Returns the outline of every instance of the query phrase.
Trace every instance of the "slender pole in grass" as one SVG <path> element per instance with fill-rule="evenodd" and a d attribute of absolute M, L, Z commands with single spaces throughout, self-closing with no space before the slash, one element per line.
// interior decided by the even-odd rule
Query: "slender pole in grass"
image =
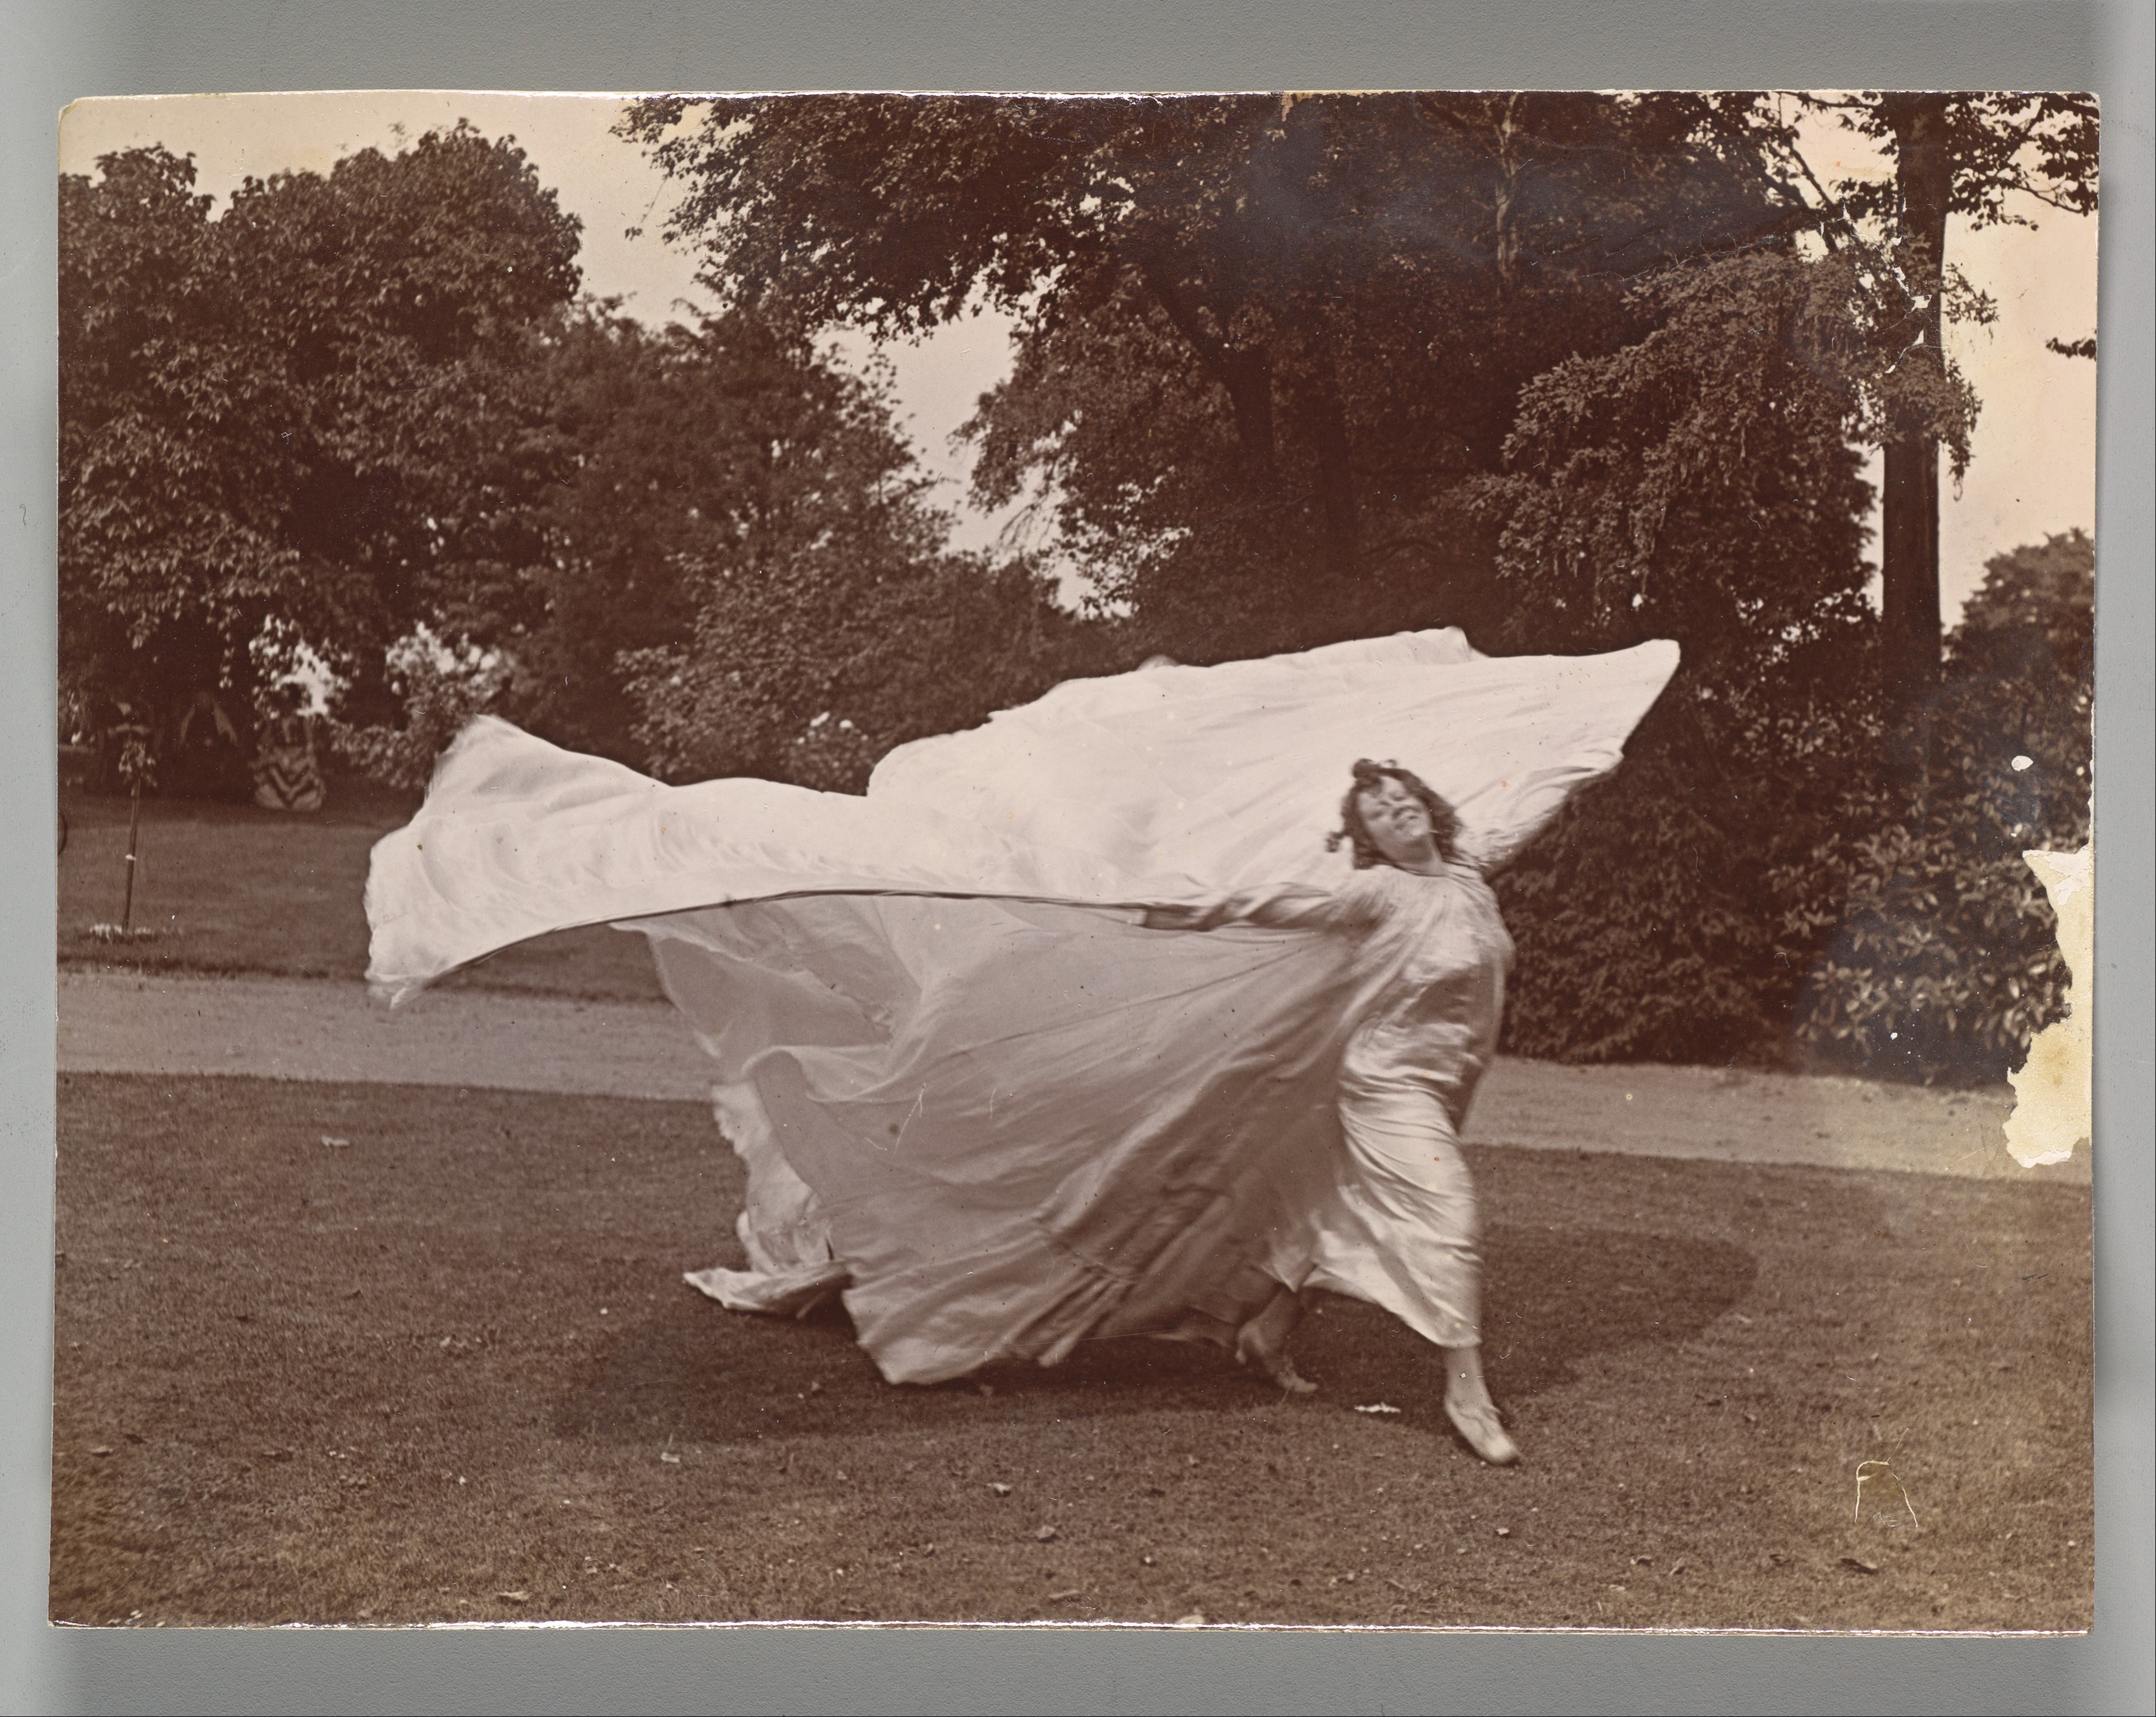
<path fill-rule="evenodd" d="M 126 880 L 120 937 L 124 943 L 129 936 L 131 919 L 131 903 L 138 861 L 138 836 L 142 789 L 152 774 L 154 763 L 146 747 L 140 738 L 129 738 L 123 749 L 119 765 L 120 774 L 129 782 L 131 793 L 131 814 L 126 861 Z"/>
<path fill-rule="evenodd" d="M 131 902 L 137 863 L 137 845 L 141 800 L 141 786 L 138 781 L 132 784 L 131 791 L 131 813 L 127 851 L 126 856 L 126 880 L 121 927 L 123 939 L 128 935 L 131 918 Z"/>

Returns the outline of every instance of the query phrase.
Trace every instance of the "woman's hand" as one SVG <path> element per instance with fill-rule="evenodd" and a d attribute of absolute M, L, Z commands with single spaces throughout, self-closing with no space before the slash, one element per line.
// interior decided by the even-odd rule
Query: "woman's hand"
<path fill-rule="evenodd" d="M 1142 923 L 1147 928 L 1208 931 L 1235 923 L 1279 928 L 1325 923 L 1334 897 L 1322 888 L 1291 887 L 1282 890 L 1245 888 L 1206 906 L 1181 905 L 1147 907 Z"/>
<path fill-rule="evenodd" d="M 1207 905 L 1179 905 L 1148 907 L 1142 922 L 1146 928 L 1207 931 L 1238 923 L 1265 923 L 1272 902 L 1266 891 L 1244 889 Z"/>
<path fill-rule="evenodd" d="M 1165 930 L 1195 930 L 1212 928 L 1213 908 L 1191 905 L 1151 907 L 1146 909 L 1142 922 L 1144 928 Z"/>

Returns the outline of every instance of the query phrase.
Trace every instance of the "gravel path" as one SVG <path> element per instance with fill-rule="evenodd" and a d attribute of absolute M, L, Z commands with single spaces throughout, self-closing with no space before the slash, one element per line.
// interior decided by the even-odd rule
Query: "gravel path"
<path fill-rule="evenodd" d="M 468 989 L 429 992 L 393 1012 L 372 1002 L 356 982 L 270 977 L 169 976 L 61 971 L 56 1062 L 60 1072 L 247 1075 L 299 1080 L 456 1086 L 701 1101 L 710 1086 L 709 1067 L 684 1020 L 665 1003 L 595 1000 Z M 2088 1184 L 2088 1156 L 2046 1170 L 2024 1170 L 2006 1152 L 2001 1127 L 2013 1099 L 2006 1087 L 1953 1094 L 1856 1080 L 1654 1066 L 1584 1067 L 1502 1060 L 1486 1078 L 1468 1128 L 1469 1141 L 1544 1149 L 1610 1151 L 1640 1155 L 1925 1172 L 1966 1177 L 2059 1180 Z"/>

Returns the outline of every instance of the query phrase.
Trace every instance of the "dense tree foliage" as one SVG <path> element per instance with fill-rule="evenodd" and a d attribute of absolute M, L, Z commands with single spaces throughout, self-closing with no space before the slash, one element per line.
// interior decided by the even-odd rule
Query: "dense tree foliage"
<path fill-rule="evenodd" d="M 2071 974 L 2059 954 L 2050 904 L 2021 856 L 2031 849 L 2075 851 L 2090 838 L 2095 553 L 2091 538 L 2076 530 L 1995 557 L 1949 639 L 1927 756 L 1928 785 L 1922 796 L 1858 784 L 1835 835 L 1814 851 L 1804 892 L 1839 908 L 1818 923 L 1831 935 L 1811 969 L 1795 1020 L 1799 1051 L 1824 1062 L 1898 1073 L 1989 1079 L 2018 1058 L 2033 1033 L 2063 1014 Z"/>
<path fill-rule="evenodd" d="M 1033 697 L 1079 666 L 1074 625 L 1029 569 L 947 553 L 947 519 L 924 501 L 925 484 L 878 384 L 819 358 L 806 338 L 738 310 L 700 326 L 651 333 L 619 321 L 604 328 L 605 362 L 591 364 L 562 430 L 574 465 L 545 508 L 552 560 L 537 574 L 546 619 L 521 655 L 512 706 L 535 726 L 599 751 L 632 745 L 638 760 L 676 778 L 751 774 L 858 790 L 876 757 L 903 739 L 978 722 L 994 708 Z"/>
<path fill-rule="evenodd" d="M 1506 450 L 1506 471 L 1473 486 L 1476 504 L 1498 527 L 1497 563 L 1510 640 L 1567 650 L 1615 649 L 1652 637 L 1675 637 L 1684 647 L 1689 686 L 1732 703 L 1755 697 L 1765 682 L 1815 673 L 1861 640 L 1868 625 L 1863 517 L 1871 496 L 1847 433 L 1860 404 L 1845 349 L 1855 343 L 1845 269 L 1768 252 L 1665 270 L 1631 295 L 1650 330 L 1638 341 L 1605 356 L 1568 357 L 1527 385 Z"/>
<path fill-rule="evenodd" d="M 2094 549 L 2077 530 L 1996 557 L 1948 642 L 1942 686 L 1927 730 L 1920 791 L 1882 758 L 1877 738 L 1897 717 L 1867 655 L 1845 658 L 1851 679 L 1764 701 L 1770 724 L 1733 719 L 1712 701 L 1665 703 L 1644 726 L 1618 776 L 1587 793 L 1498 883 L 1521 952 L 1507 1033 L 1517 1052 L 1573 1059 L 1707 1059 L 1804 1065 L 1928 1079 L 1995 1082 L 2040 1028 L 2062 1015 L 2071 976 L 2058 954 L 2051 907 L 2021 855 L 2032 848 L 2072 851 L 2089 839 Z"/>
<path fill-rule="evenodd" d="M 1487 555 L 1452 493 L 1462 477 L 1495 468 L 1523 383 L 1573 352 L 1607 349 L 1634 331 L 1626 283 L 1672 260 L 1762 242 L 1802 213 L 1778 191 L 1721 98 L 1460 95 L 1055 100 L 1029 97 L 822 98 L 639 103 L 626 126 L 685 187 L 668 230 L 705 247 L 711 282 L 743 300 L 896 333 L 947 321 L 980 299 L 1020 315 L 1017 372 L 981 406 L 979 487 L 995 503 L 1042 485 L 1106 605 L 1129 610 L 1156 646 L 1199 661 L 1442 619 L 1481 626 L 1496 616 Z"/>
<path fill-rule="evenodd" d="M 242 185 L 221 217 L 193 190 L 193 165 L 154 147 L 106 157 L 97 179 L 70 175 L 61 182 L 61 616 L 68 684 L 78 697 L 124 696 L 167 718 L 198 691 L 220 689 L 244 720 L 253 690 L 301 641 L 351 682 L 361 706 L 380 685 L 383 650 L 444 603 L 469 604 L 472 587 L 525 551 L 501 536 L 518 450 L 489 433 L 487 388 L 516 369 L 534 330 L 574 294 L 578 229 L 514 147 L 459 126 L 389 157 L 369 149 L 341 161 L 329 174 L 287 173 Z"/>
<path fill-rule="evenodd" d="M 331 170 L 244 182 L 222 214 L 193 189 L 192 164 L 155 148 L 125 152 L 62 183 L 63 655 L 75 722 L 116 701 L 152 713 L 169 748 L 206 689 L 231 722 L 307 652 L 335 678 L 334 736 L 369 772 L 416 785 L 462 722 L 490 707 L 563 743 L 677 774 L 747 771 L 856 787 L 881 749 L 932 727 L 965 725 L 1092 659 L 1031 570 L 952 557 L 879 386 L 820 358 L 802 323 L 741 308 L 692 327 L 649 328 L 576 298 L 578 229 L 513 146 L 459 126 L 391 157 L 363 150 Z"/>
<path fill-rule="evenodd" d="M 1850 438 L 1883 417 L 1871 295 L 1859 260 L 1837 254 L 1730 258 L 1665 274 L 1638 290 L 1653 332 L 1614 354 L 1558 365 L 1526 389 L 1503 475 L 1479 485 L 1480 503 L 1502 521 L 1498 564 L 1519 635 L 1584 650 L 1674 635 L 1686 645 L 1686 669 L 1640 733 L 1617 781 L 1587 797 L 1500 882 L 1521 944 L 1510 1041 L 1525 1053 L 1585 1056 L 1812 1061 L 1935 1077 L 1994 1077 L 2062 1003 L 2049 911 L 2019 853 L 2033 844 L 2076 844 L 2086 834 L 2092 547 L 2078 534 L 1999 559 L 1949 644 L 1947 680 L 1915 729 L 1892 676 L 1892 640 L 1864 598 L 1863 518 L 1870 497 Z"/>
<path fill-rule="evenodd" d="M 1024 701 L 1098 656 L 1029 568 L 947 553 L 947 518 L 932 506 L 879 379 L 839 368 L 802 335 L 740 309 L 690 325 L 649 329 L 600 303 L 561 319 L 494 401 L 521 458 L 543 475 L 496 512 L 496 530 L 522 541 L 526 558 L 470 580 L 462 602 L 441 607 L 428 635 L 391 652 L 389 680 L 397 718 L 347 727 L 343 746 L 373 773 L 417 786 L 461 724 L 482 708 L 507 716 L 549 739 L 682 779 L 743 773 L 857 790 L 884 749 L 920 733 L 972 724 L 1004 703 Z"/>
<path fill-rule="evenodd" d="M 1838 828 L 1851 771 L 1869 771 L 1879 729 L 1862 519 L 1871 496 L 1846 429 L 1860 406 L 1846 348 L 1864 344 L 1849 315 L 1850 281 L 1838 265 L 1770 252 L 1725 259 L 1660 275 L 1634 294 L 1650 332 L 1615 353 L 1560 363 L 1526 389 L 1502 475 L 1477 485 L 1477 504 L 1498 523 L 1498 576 L 1512 607 L 1506 637 L 1564 650 L 1611 650 L 1660 635 L 1681 641 L 1686 663 L 1612 785 L 1588 797 L 1500 882 L 1521 951 L 1510 1028 L 1514 1046 L 1532 1054 L 1595 1057 L 1752 1059 L 1779 1052 L 1808 954 L 1776 931 L 1789 897 L 1783 882 L 1793 860 Z"/>

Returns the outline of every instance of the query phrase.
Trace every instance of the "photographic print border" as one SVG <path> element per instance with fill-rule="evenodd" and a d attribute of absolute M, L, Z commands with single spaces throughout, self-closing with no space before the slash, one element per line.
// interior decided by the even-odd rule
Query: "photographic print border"
<path fill-rule="evenodd" d="M 2087 1640 L 1894 1642 L 1550 1637 L 773 1629 L 454 1633 L 100 1635 L 50 1632 L 44 1624 L 52 1293 L 51 864 L 37 815 L 9 819 L 0 1059 L 7 1077 L 4 1278 L 17 1312 L 0 1340 L 0 1464 L 8 1474 L 0 1508 L 0 1705 L 10 1709 L 1801 1709 L 1830 1700 L 1841 1709 L 2128 1709 L 2148 1696 L 2138 1626 L 2149 1606 L 2149 1545 L 2122 1524 L 2148 1518 L 2150 1118 L 2143 1108 L 2149 1044 L 2150 589 L 2148 342 L 2148 20 L 2139 5 L 1922 3 L 1637 3 L 1081 6 L 898 3 L 801 8 L 760 3 L 578 8 L 468 4 L 441 17 L 367 4 L 308 12 L 259 3 L 190 7 L 22 5 L 10 14 L 8 521 L 6 782 L 18 810 L 49 802 L 52 762 L 52 156 L 57 111 L 76 95 L 248 88 L 1220 88 L 1496 85 L 2096 87 L 2110 135 L 2103 245 L 2097 823 L 2103 850 L 2097 1038 L 2098 1485 L 2103 1518 L 2096 1633 Z"/>

